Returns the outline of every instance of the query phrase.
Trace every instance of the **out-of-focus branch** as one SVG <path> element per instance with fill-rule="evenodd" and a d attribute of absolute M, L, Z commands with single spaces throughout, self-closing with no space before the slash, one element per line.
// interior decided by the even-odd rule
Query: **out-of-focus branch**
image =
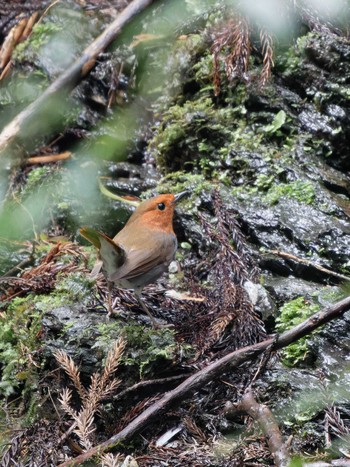
<path fill-rule="evenodd" d="M 154 0 L 133 0 L 104 31 L 101 35 L 94 40 L 84 51 L 82 55 L 43 92 L 38 98 L 22 111 L 4 128 L 0 134 L 0 157 L 1 159 L 5 151 L 20 133 L 23 128 L 33 119 L 38 119 L 45 118 L 45 109 L 47 112 L 47 103 L 53 98 L 63 93 L 69 93 L 84 76 L 91 70 L 95 63 L 97 57 L 120 33 L 123 27 L 140 12 L 154 2 Z"/>

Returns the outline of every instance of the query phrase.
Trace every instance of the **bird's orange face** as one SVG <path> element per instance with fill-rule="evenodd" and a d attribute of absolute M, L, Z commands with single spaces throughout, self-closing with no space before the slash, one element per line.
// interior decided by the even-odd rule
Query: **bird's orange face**
<path fill-rule="evenodd" d="M 173 218 L 176 201 L 175 195 L 170 194 L 162 194 L 141 203 L 137 208 L 127 223 L 127 225 L 135 222 L 141 226 L 152 229 L 161 230 L 167 233 L 173 233 Z"/>

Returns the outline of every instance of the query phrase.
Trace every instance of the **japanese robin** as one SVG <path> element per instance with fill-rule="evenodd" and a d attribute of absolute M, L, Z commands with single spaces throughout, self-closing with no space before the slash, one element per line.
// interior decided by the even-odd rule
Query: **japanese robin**
<path fill-rule="evenodd" d="M 108 282 L 109 288 L 109 314 L 113 313 L 111 301 L 111 288 L 113 283 L 119 288 L 133 289 L 140 305 L 150 318 L 156 328 L 157 323 L 143 302 L 140 296 L 143 288 L 147 285 L 154 282 L 167 270 L 170 263 L 174 258 L 177 247 L 177 240 L 173 228 L 173 216 L 176 203 L 188 193 L 183 192 L 176 195 L 164 194 L 154 197 L 140 203 L 122 230 L 112 239 L 100 232 L 85 226 L 80 231 L 81 235 L 91 242 L 99 251 L 100 259 L 93 268 L 92 275 L 95 276 L 102 270 Z"/>

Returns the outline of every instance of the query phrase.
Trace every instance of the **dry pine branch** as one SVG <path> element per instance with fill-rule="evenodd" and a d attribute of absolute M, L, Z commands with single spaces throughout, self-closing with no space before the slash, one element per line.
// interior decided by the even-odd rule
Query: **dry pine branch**
<path fill-rule="evenodd" d="M 110 380 L 117 369 L 126 343 L 124 339 L 121 338 L 115 342 L 112 348 L 108 353 L 105 365 L 101 375 L 94 373 L 91 378 L 91 382 L 88 390 L 84 388 L 81 382 L 79 368 L 69 356 L 63 350 L 59 350 L 54 353 L 57 362 L 70 378 L 81 400 L 81 408 L 78 413 L 72 406 L 71 401 L 72 391 L 67 388 L 63 389 L 60 395 L 59 400 L 63 409 L 70 417 L 74 422 L 74 432 L 78 437 L 85 450 L 92 448 L 91 438 L 95 430 L 94 421 L 94 417 L 102 400 L 112 395 L 121 382 L 120 380 Z"/>
<path fill-rule="evenodd" d="M 55 359 L 61 367 L 71 379 L 82 401 L 86 401 L 87 397 L 87 392 L 81 383 L 80 376 L 80 372 L 78 367 L 75 363 L 72 358 L 68 356 L 66 352 L 62 350 L 57 350 L 54 354 Z"/>

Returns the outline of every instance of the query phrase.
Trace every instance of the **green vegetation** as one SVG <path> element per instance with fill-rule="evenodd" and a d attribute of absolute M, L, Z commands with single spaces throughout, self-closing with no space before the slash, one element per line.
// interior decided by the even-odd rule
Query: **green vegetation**
<path fill-rule="evenodd" d="M 36 55 L 41 47 L 48 43 L 54 35 L 58 32 L 62 30 L 62 26 L 57 25 L 56 23 L 48 22 L 44 23 L 43 22 L 36 24 L 33 28 L 31 35 L 29 39 L 19 44 L 16 48 L 14 54 L 14 58 L 20 61 L 24 60 L 29 61 L 33 61 L 36 57 Z"/>
<path fill-rule="evenodd" d="M 89 300 L 91 293 L 91 280 L 85 274 L 79 273 L 67 274 L 57 281 L 54 291 L 48 295 L 38 295 L 30 294 L 24 298 L 16 298 L 12 300 L 6 311 L 6 317 L 0 319 L 0 360 L 2 364 L 0 386 L 0 394 L 7 397 L 19 390 L 22 392 L 27 390 L 29 386 L 36 385 L 37 372 L 40 367 L 40 360 L 38 352 L 40 341 L 41 320 L 43 313 L 57 307 L 73 303 L 82 302 Z"/>
<path fill-rule="evenodd" d="M 165 112 L 162 122 L 162 128 L 156 135 L 151 143 L 158 156 L 158 162 L 161 168 L 172 171 L 181 169 L 186 170 L 192 170 L 193 166 L 199 166 L 204 173 L 208 170 L 215 168 L 215 158 L 212 157 L 217 148 L 221 147 L 230 135 L 230 131 L 227 124 L 232 115 L 231 109 L 216 109 L 210 98 L 201 98 L 195 101 L 186 101 L 183 106 L 177 105 L 171 107 Z"/>
<path fill-rule="evenodd" d="M 319 310 L 319 305 L 306 300 L 304 297 L 298 297 L 283 305 L 280 309 L 280 316 L 276 319 L 277 325 L 276 327 L 279 332 L 283 332 L 294 327 Z M 290 366 L 294 366 L 304 361 L 308 352 L 308 338 L 305 337 L 290 345 L 283 350 L 282 355 L 282 360 L 285 365 Z"/>
<path fill-rule="evenodd" d="M 276 204 L 281 197 L 287 197 L 299 201 L 300 203 L 309 204 L 309 205 L 313 203 L 315 199 L 315 190 L 314 186 L 311 182 L 299 180 L 295 181 L 287 184 L 287 183 L 274 184 L 268 191 L 265 196 L 265 198 L 268 204 Z"/>
<path fill-rule="evenodd" d="M 265 126 L 264 130 L 269 133 L 277 133 L 285 123 L 287 118 L 286 113 L 282 110 L 276 114 L 271 124 Z"/>
<path fill-rule="evenodd" d="M 274 175 L 270 175 L 260 174 L 253 183 L 251 187 L 237 187 L 232 190 L 234 195 L 240 198 L 253 197 L 257 194 L 259 194 L 259 200 L 268 205 L 272 205 L 277 204 L 280 199 L 284 197 L 298 201 L 298 202 L 310 205 L 315 201 L 316 194 L 314 185 L 310 182 L 299 179 L 289 183 L 278 183 Z M 279 173 L 277 169 L 275 173 Z"/>
<path fill-rule="evenodd" d="M 94 348 L 102 349 L 105 353 L 111 340 L 118 339 L 121 335 L 126 339 L 127 346 L 122 359 L 122 363 L 137 373 L 137 377 L 142 378 L 146 376 L 153 375 L 161 373 L 161 369 L 170 368 L 179 358 L 181 352 L 184 354 L 189 352 L 191 346 L 180 346 L 175 340 L 175 335 L 174 330 L 168 328 L 154 329 L 137 325 L 120 326 L 119 322 L 110 322 L 112 323 L 101 324 L 98 329 L 102 336 L 95 343 Z"/>
<path fill-rule="evenodd" d="M 25 388 L 36 386 L 36 377 L 38 364 L 37 355 L 39 340 L 38 336 L 41 327 L 40 312 L 35 308 L 34 301 L 34 297 L 31 295 L 26 298 L 17 298 L 13 299 L 6 312 L 6 318 L 0 318 L 1 323 L 0 328 L 0 355 L 1 367 L 0 394 L 5 397 L 12 395 L 21 386 L 28 386 Z"/>
<path fill-rule="evenodd" d="M 157 330 L 141 327 L 143 326 L 126 326 L 123 330 L 123 335 L 125 336 L 128 346 L 124 356 L 123 363 L 129 366 L 138 366 L 140 379 L 146 375 L 159 373 L 159 369 L 162 367 L 172 366 L 176 359 L 177 349 L 173 330 L 165 328 Z"/>

